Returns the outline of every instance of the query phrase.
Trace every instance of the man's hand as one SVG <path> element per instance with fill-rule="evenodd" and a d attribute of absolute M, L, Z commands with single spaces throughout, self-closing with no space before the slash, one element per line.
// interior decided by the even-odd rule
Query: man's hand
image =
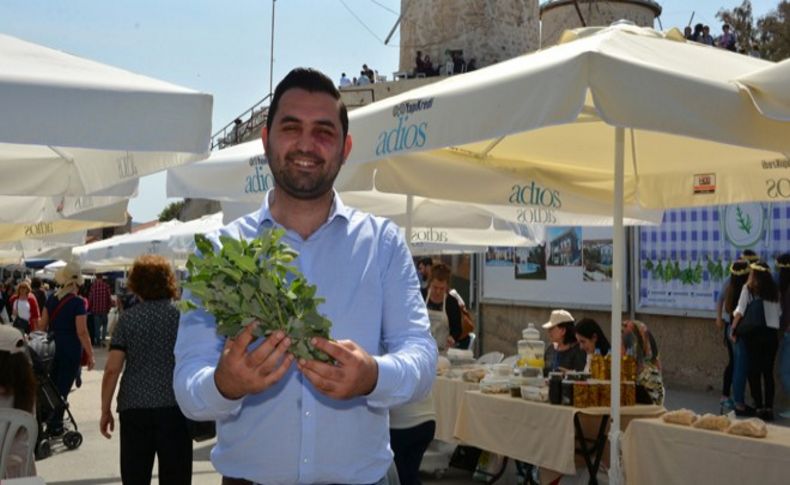
<path fill-rule="evenodd" d="M 290 345 L 290 341 L 281 330 L 271 335 L 256 349 L 248 352 L 248 347 L 254 338 L 252 332 L 254 324 L 247 326 L 237 337 L 227 339 L 225 346 L 214 374 L 215 385 L 221 394 L 228 399 L 239 399 L 245 395 L 260 392 L 275 384 L 284 376 L 294 359 L 287 351 Z"/>
<path fill-rule="evenodd" d="M 298 368 L 313 385 L 317 389 L 323 394 L 336 399 L 348 399 L 368 394 L 374 390 L 378 380 L 378 365 L 374 358 L 353 341 L 347 340 L 334 342 L 321 338 L 313 338 L 313 345 L 327 354 L 338 363 L 334 365 L 314 360 L 307 361 L 303 359 L 298 362 Z"/>
<path fill-rule="evenodd" d="M 717 329 L 721 330 L 723 327 L 723 321 L 721 318 L 717 317 L 716 320 L 716 325 Z"/>

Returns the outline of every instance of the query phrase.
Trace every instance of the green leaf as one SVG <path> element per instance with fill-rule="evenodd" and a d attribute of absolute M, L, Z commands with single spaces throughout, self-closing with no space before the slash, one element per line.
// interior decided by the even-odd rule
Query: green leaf
<path fill-rule="evenodd" d="M 214 250 L 213 244 L 211 242 L 205 235 L 197 233 L 199 234 L 195 234 L 195 238 L 196 248 L 204 255 L 213 254 Z M 190 255 L 190 260 L 192 257 Z"/>
<path fill-rule="evenodd" d="M 329 337 L 331 322 L 319 314 L 317 309 L 325 300 L 316 296 L 316 287 L 309 284 L 300 271 L 290 263 L 296 261 L 298 254 L 280 239 L 286 234 L 283 230 L 263 231 L 258 238 L 249 241 L 220 236 L 221 250 L 215 253 L 210 241 L 204 237 L 196 237 L 196 244 L 202 248 L 201 253 L 191 256 L 187 262 L 190 272 L 184 288 L 190 289 L 206 310 L 215 316 L 217 323 L 217 334 L 235 337 L 246 325 L 256 321 L 261 322 L 252 332 L 258 337 L 269 335 L 276 330 L 283 330 L 292 337 L 291 351 L 300 358 L 330 361 L 329 357 L 311 346 L 308 341 L 314 336 Z M 190 309 L 195 308 L 194 302 L 179 304 L 179 308 Z"/>

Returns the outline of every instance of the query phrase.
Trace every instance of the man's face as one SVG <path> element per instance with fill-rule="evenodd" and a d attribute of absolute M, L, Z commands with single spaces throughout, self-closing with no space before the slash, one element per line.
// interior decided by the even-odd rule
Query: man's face
<path fill-rule="evenodd" d="M 280 99 L 270 130 L 263 129 L 262 138 L 271 169 L 277 186 L 296 199 L 307 200 L 317 199 L 331 190 L 335 179 L 351 148 L 350 136 L 343 137 L 338 101 L 326 93 L 310 92 L 295 87 L 285 92 Z"/>
<path fill-rule="evenodd" d="M 440 303 L 444 301 L 445 297 L 448 292 L 448 282 L 434 279 L 430 285 L 429 298 L 432 302 L 436 303 Z"/>

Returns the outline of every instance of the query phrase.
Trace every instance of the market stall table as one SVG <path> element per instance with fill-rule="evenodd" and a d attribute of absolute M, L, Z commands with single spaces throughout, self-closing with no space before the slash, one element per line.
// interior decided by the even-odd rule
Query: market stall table
<path fill-rule="evenodd" d="M 757 439 L 665 423 L 659 419 L 646 419 L 632 423 L 626 431 L 623 440 L 623 458 L 627 483 L 641 485 L 675 483 L 745 484 L 750 483 L 777 484 L 790 482 L 790 428 L 769 425 L 767 438 Z"/>
<path fill-rule="evenodd" d="M 432 391 L 436 413 L 436 424 L 435 439 L 450 443 L 459 443 L 455 436 L 455 426 L 458 413 L 465 392 L 469 390 L 476 390 L 480 386 L 476 383 L 468 382 L 458 379 L 437 376 L 434 383 Z"/>
<path fill-rule="evenodd" d="M 466 391 L 456 420 L 455 435 L 461 442 L 564 474 L 576 475 L 575 455 L 578 450 L 583 457 L 593 484 L 606 444 L 606 436 L 610 415 L 610 407 L 578 408 L 527 401 L 502 394 L 485 394 L 478 391 Z M 624 429 L 633 418 L 658 416 L 665 411 L 664 407 L 651 405 L 638 405 L 621 407 L 621 425 Z"/>

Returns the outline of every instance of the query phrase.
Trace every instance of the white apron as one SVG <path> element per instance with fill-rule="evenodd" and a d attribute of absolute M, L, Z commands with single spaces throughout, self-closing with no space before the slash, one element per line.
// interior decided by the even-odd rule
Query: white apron
<path fill-rule="evenodd" d="M 443 301 L 441 310 L 434 310 L 428 309 L 427 311 L 430 323 L 430 331 L 437 344 L 439 352 L 445 352 L 448 346 L 447 341 L 450 335 L 449 322 L 446 312 L 446 295 Z"/>

